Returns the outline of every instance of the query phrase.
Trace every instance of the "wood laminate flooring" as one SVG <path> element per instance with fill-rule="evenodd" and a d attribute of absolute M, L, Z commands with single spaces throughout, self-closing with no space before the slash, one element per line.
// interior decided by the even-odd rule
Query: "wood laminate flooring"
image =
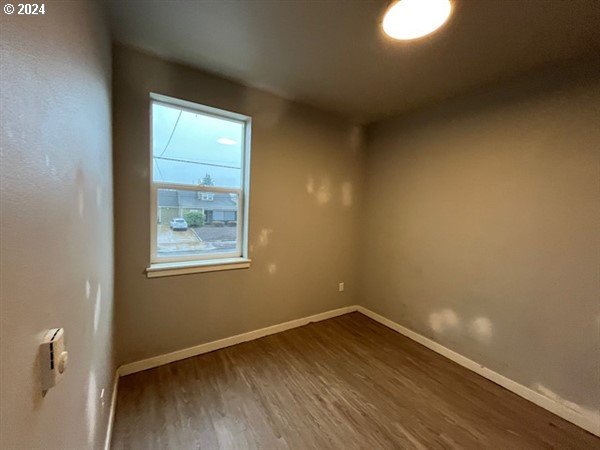
<path fill-rule="evenodd" d="M 284 449 L 498 448 L 600 448 L 600 439 L 422 346 L 358 313 L 352 313 L 124 377 L 120 381 L 112 446 L 116 449 Z"/>

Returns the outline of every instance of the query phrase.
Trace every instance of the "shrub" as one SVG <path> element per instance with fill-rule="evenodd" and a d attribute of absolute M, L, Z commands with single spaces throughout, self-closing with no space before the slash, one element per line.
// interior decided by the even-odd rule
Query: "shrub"
<path fill-rule="evenodd" d="M 226 224 L 222 221 L 213 221 L 212 224 L 215 227 L 222 227 Z"/>
<path fill-rule="evenodd" d="M 234 227 L 237 226 L 237 222 L 235 221 L 228 221 L 227 223 L 227 227 L 228 226 Z"/>
<path fill-rule="evenodd" d="M 190 227 L 200 227 L 204 226 L 205 222 L 205 216 L 203 212 L 199 211 L 187 211 L 183 216 L 186 221 Z"/>

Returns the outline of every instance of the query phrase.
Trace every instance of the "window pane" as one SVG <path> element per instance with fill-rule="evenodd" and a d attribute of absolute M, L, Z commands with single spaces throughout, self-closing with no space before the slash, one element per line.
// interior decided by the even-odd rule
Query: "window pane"
<path fill-rule="evenodd" d="M 215 255 L 236 253 L 235 257 L 240 255 L 237 244 L 239 200 L 237 193 L 212 193 L 183 190 L 158 189 L 157 196 L 157 254 L 158 258 L 216 254 Z"/>
<path fill-rule="evenodd" d="M 152 103 L 153 170 L 153 179 L 157 182 L 161 182 L 194 185 L 202 184 L 223 187 L 241 188 L 242 180 L 242 162 L 244 131 L 244 123 L 237 121 L 224 119 L 157 103 Z"/>

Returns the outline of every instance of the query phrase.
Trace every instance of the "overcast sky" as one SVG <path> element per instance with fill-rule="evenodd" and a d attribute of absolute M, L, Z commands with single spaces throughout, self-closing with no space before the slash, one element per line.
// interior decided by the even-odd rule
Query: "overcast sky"
<path fill-rule="evenodd" d="M 198 114 L 159 104 L 152 104 L 153 132 L 154 180 L 168 182 L 186 184 L 197 184 L 208 172 L 217 186 L 241 188 L 241 161 L 243 138 L 243 123 Z M 160 158 L 176 159 L 190 162 L 172 161 Z"/>

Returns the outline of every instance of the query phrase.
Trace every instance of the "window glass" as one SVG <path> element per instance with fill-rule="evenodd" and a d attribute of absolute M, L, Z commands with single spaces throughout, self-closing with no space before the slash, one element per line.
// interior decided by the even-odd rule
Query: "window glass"
<path fill-rule="evenodd" d="M 248 149 L 246 127 L 250 127 L 250 117 L 155 94 L 151 94 L 152 122 L 151 170 L 152 174 L 151 192 L 152 198 L 151 263 L 196 261 L 210 259 L 227 259 L 247 256 L 247 245 L 243 240 L 247 224 L 243 222 L 248 196 L 246 179 L 248 172 L 245 153 Z"/>
<path fill-rule="evenodd" d="M 153 166 L 153 181 L 165 183 L 196 185 L 209 181 L 213 186 L 239 188 L 242 184 L 242 169 L 244 122 L 212 116 L 199 112 L 194 112 L 161 103 L 154 102 L 152 108 L 153 136 L 152 142 Z"/>
<path fill-rule="evenodd" d="M 157 256 L 162 258 L 214 254 L 219 255 L 238 252 L 238 223 L 239 199 L 237 194 L 231 193 L 213 193 L 212 200 L 204 200 L 200 192 L 189 190 L 157 189 L 157 225 L 156 242 Z"/>

